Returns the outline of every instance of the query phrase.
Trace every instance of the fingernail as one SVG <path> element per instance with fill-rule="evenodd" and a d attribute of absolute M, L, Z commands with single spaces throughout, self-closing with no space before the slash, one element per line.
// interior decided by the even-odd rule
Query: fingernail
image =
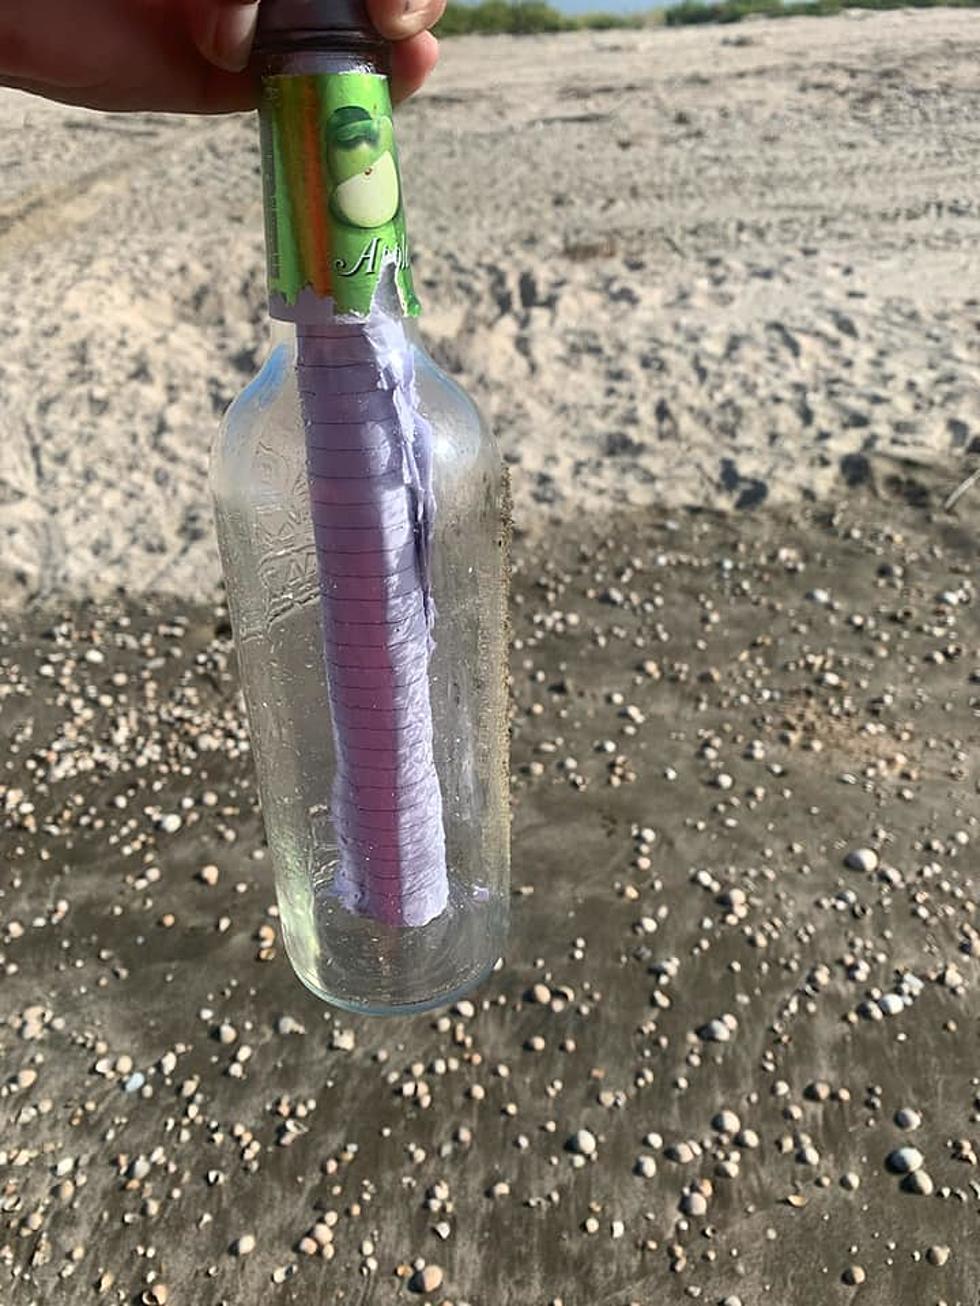
<path fill-rule="evenodd" d="M 241 71 L 248 64 L 255 33 L 258 14 L 258 0 L 248 0 L 245 4 L 232 0 L 221 5 L 215 18 L 210 55 L 212 62 L 229 71 Z"/>

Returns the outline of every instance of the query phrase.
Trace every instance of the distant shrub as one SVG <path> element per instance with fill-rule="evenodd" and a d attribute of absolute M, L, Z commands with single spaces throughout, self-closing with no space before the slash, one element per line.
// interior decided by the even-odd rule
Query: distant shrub
<path fill-rule="evenodd" d="M 444 15 L 434 30 L 439 37 L 470 34 L 499 34 L 526 35 L 587 29 L 606 30 L 641 26 L 646 20 L 643 15 L 627 15 L 601 12 L 574 16 L 565 15 L 543 0 L 482 0 L 474 5 L 450 1 Z"/>
<path fill-rule="evenodd" d="M 450 0 L 444 15 L 435 29 L 436 35 L 497 34 L 526 35 L 587 29 L 600 30 L 643 27 L 661 23 L 673 27 L 706 24 L 736 23 L 750 17 L 784 18 L 803 15 L 826 16 L 837 14 L 846 9 L 887 10 L 905 8 L 959 7 L 980 9 L 980 0 L 682 0 L 663 9 L 640 14 L 593 13 L 572 16 L 563 14 L 545 0 L 481 0 L 474 4 Z"/>
<path fill-rule="evenodd" d="M 543 0 L 529 0 L 525 3 L 512 3 L 508 0 L 482 0 L 476 4 L 450 3 L 435 30 L 437 35 L 444 36 L 468 34 L 528 34 L 536 32 L 552 32 L 566 30 L 569 21 Z"/>
<path fill-rule="evenodd" d="M 683 26 L 708 23 L 734 23 L 751 16 L 759 16 L 776 18 L 800 16 L 832 16 L 847 9 L 888 10 L 907 8 L 928 8 L 944 6 L 971 8 L 980 7 L 980 0 L 787 0 L 689 0 L 681 0 L 664 11 L 663 20 L 666 26 Z"/>
<path fill-rule="evenodd" d="M 787 6 L 780 0 L 719 0 L 713 3 L 705 3 L 700 0 L 683 0 L 665 10 L 664 19 L 666 26 L 685 26 L 697 24 L 738 22 L 750 15 L 773 17 L 785 16 L 795 8 L 802 12 L 810 12 L 810 5 L 805 3 L 795 6 Z"/>

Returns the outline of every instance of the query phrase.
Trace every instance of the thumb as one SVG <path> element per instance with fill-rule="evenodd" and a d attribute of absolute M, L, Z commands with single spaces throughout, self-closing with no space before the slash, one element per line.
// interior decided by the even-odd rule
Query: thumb
<path fill-rule="evenodd" d="M 216 67 L 235 72 L 243 70 L 249 59 L 256 28 L 259 0 L 186 0 L 192 39 L 203 56 Z"/>

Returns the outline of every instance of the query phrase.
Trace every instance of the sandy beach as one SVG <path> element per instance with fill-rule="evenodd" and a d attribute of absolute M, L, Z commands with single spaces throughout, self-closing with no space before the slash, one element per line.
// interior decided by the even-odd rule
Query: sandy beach
<path fill-rule="evenodd" d="M 503 969 L 467 1004 L 395 1023 L 328 1012 L 299 986 L 282 955 L 226 616 L 220 607 L 146 603 L 59 609 L 2 632 L 5 878 L 0 945 L 3 977 L 0 1300 L 14 1302 L 140 1301 L 253 1302 L 410 1302 L 422 1264 L 440 1273 L 428 1300 L 462 1306 L 622 1306 L 688 1302 L 975 1306 L 977 1275 L 978 980 L 978 644 L 973 533 L 900 504 L 873 526 L 865 499 L 837 513 L 766 514 L 748 538 L 739 517 L 627 522 L 627 534 L 560 541 L 552 557 L 519 547 L 514 590 L 514 931 Z"/>
<path fill-rule="evenodd" d="M 436 353 L 490 413 L 512 468 L 516 507 L 512 656 L 513 935 L 501 969 L 470 999 L 449 1010 L 392 1022 L 344 1015 L 321 1006 L 295 980 L 283 952 L 206 486 L 207 446 L 224 407 L 265 351 L 260 203 L 253 122 L 97 116 L 0 93 L 0 331 L 0 1011 L 0 1303 L 71 1303 L 519 1306 L 977 1306 L 980 1088 L 980 629 L 977 586 L 978 485 L 949 500 L 980 464 L 980 220 L 974 196 L 980 149 L 977 19 L 940 10 L 698 29 L 458 41 L 400 126 L 426 328 Z"/>
<path fill-rule="evenodd" d="M 528 532 L 623 506 L 750 508 L 840 496 L 848 486 L 932 468 L 951 489 L 978 458 L 980 399 L 977 34 L 972 14 L 935 10 L 693 30 L 454 40 L 429 88 L 401 115 L 399 129 L 425 330 L 436 353 L 486 409 L 513 465 L 518 524 Z M 195 120 L 148 115 L 110 118 L 0 94 L 4 165 L 0 172 L 0 483 L 4 523 L 0 599 L 131 590 L 206 598 L 218 575 L 206 481 L 207 449 L 224 406 L 254 372 L 266 349 L 256 126 L 250 118 Z"/>

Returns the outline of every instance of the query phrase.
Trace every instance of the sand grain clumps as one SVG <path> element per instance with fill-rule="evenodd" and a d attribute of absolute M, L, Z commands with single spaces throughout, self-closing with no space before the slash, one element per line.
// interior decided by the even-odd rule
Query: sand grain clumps
<path fill-rule="evenodd" d="M 971 341 L 978 217 L 962 199 L 974 190 L 976 157 L 960 126 L 970 118 L 975 55 L 970 13 L 934 9 L 929 25 L 879 13 L 860 30 L 843 14 L 810 27 L 762 22 L 748 47 L 719 43 L 716 28 L 544 34 L 525 44 L 506 37 L 459 40 L 398 124 L 426 337 L 439 359 L 483 405 L 514 469 L 512 481 L 521 528 L 545 535 L 551 518 L 690 507 L 748 512 L 874 490 L 918 467 L 944 470 L 951 490 L 966 480 L 980 425 Z M 268 352 L 258 136 L 252 115 L 203 118 L 134 113 L 124 122 L 0 92 L 0 125 L 10 150 L 0 192 L 0 310 L 5 327 L 0 439 L 5 530 L 0 597 L 19 606 L 35 596 L 156 592 L 204 600 L 219 580 L 207 475 L 207 450 L 222 413 Z M 808 579 L 812 609 L 829 614 L 846 601 L 839 576 Z M 941 612 L 964 611 L 960 578 L 936 577 Z M 627 604 L 634 582 L 612 575 L 600 583 Z M 670 68 L 670 114 L 662 112 L 660 68 Z M 797 50 L 804 39 L 808 72 L 800 76 Z M 220 735 L 201 732 L 203 755 Z M 499 88 L 488 115 L 487 85 Z M 823 686 L 842 673 L 828 665 Z"/>

